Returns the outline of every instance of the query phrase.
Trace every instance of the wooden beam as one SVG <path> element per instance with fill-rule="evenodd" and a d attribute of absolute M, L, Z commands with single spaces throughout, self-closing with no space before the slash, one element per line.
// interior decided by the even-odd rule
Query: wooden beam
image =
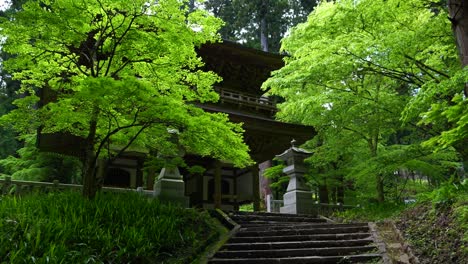
<path fill-rule="evenodd" d="M 136 176 L 136 187 L 143 187 L 143 165 L 144 161 L 142 159 L 138 159 L 137 161 Z"/>

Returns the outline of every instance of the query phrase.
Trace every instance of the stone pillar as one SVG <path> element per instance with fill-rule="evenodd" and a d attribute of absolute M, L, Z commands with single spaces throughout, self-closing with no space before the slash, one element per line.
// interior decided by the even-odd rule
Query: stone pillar
<path fill-rule="evenodd" d="M 295 146 L 295 140 L 291 141 L 292 147 L 287 150 L 283 153 L 276 156 L 280 159 L 286 162 L 286 166 L 282 171 L 290 178 L 286 193 L 284 195 L 284 206 L 280 208 L 280 213 L 301 214 L 316 214 L 314 207 L 314 203 L 312 199 L 312 193 L 307 185 L 306 186 L 304 175 L 307 171 L 304 163 L 304 159 L 310 156 L 312 153 Z"/>

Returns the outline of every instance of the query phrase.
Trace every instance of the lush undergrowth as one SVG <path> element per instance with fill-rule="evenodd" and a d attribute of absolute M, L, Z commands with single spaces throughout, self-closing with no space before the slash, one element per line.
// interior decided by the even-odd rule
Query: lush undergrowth
<path fill-rule="evenodd" d="M 377 221 L 387 219 L 396 216 L 403 211 L 407 206 L 403 203 L 388 203 L 380 204 L 374 203 L 372 204 L 364 205 L 357 208 L 335 213 L 332 217 L 336 220 L 342 222 L 350 222 Z"/>
<path fill-rule="evenodd" d="M 389 203 L 385 204 L 373 204 L 362 206 L 358 208 L 335 214 L 334 218 L 342 222 L 363 221 L 377 221 L 390 219 L 394 221 L 411 247 L 421 263 L 428 264 L 446 264 L 444 263 L 463 264 L 468 263 L 468 184 L 465 180 L 465 184 L 447 184 L 431 192 L 422 193 L 416 196 L 417 202 L 409 205 Z"/>
<path fill-rule="evenodd" d="M 212 241 L 218 237 L 218 229 L 215 222 L 207 213 L 161 204 L 157 201 L 148 199 L 137 194 L 100 194 L 93 200 L 85 200 L 77 193 L 33 194 L 21 198 L 9 197 L 0 197 L 0 263 L 185 263 L 190 262 L 191 258 L 202 250 L 207 240 Z"/>
<path fill-rule="evenodd" d="M 468 184 L 462 185 L 452 185 L 448 184 L 430 193 L 419 196 L 420 201 L 413 207 L 403 212 L 396 221 L 397 226 L 401 230 L 418 257 L 421 263 L 434 264 L 456 263 L 463 264 L 468 263 Z"/>

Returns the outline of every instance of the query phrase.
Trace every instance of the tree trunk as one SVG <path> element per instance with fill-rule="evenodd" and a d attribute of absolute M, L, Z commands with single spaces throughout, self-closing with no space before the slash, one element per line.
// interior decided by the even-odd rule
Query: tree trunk
<path fill-rule="evenodd" d="M 463 67 L 468 64 L 468 4 L 463 0 L 448 0 L 448 6 L 450 18 L 452 25 L 452 29 L 455 35 L 460 57 L 461 62 Z M 468 84 L 466 84 L 464 89 L 464 93 L 468 98 Z"/>
<path fill-rule="evenodd" d="M 448 0 L 448 7 L 451 23 L 452 21 L 452 29 L 455 35 L 459 52 L 461 62 L 464 67 L 468 64 L 468 4 L 463 0 Z"/>
<path fill-rule="evenodd" d="M 96 172 L 95 174 L 96 166 L 96 159 L 94 150 L 94 146 L 96 135 L 97 125 L 97 121 L 99 113 L 99 107 L 95 105 L 93 108 L 93 112 L 89 126 L 89 132 L 88 136 L 86 140 L 86 148 L 85 152 L 83 168 L 82 172 L 83 186 L 82 195 L 87 198 L 91 199 L 95 197 L 97 191 L 96 180 Z"/>
<path fill-rule="evenodd" d="M 333 186 L 331 190 L 331 194 L 330 197 L 331 195 L 330 199 L 333 204 L 336 204 L 337 202 L 337 187 L 335 186 Z"/>
<path fill-rule="evenodd" d="M 338 181 L 339 183 L 337 187 L 337 202 L 343 204 L 344 204 L 344 179 L 343 175 L 339 175 L 338 177 Z"/>
<path fill-rule="evenodd" d="M 268 34 L 266 18 L 268 10 L 268 0 L 263 0 L 262 2 L 261 0 L 259 15 L 260 13 L 260 37 L 261 47 L 263 51 L 268 52 Z"/>
<path fill-rule="evenodd" d="M 195 0 L 189 0 L 188 5 L 189 9 L 189 13 L 192 13 L 195 9 Z"/>
<path fill-rule="evenodd" d="M 385 201 L 384 188 L 383 175 L 380 173 L 376 173 L 376 183 L 377 199 L 379 203 L 383 203 Z M 377 157 L 378 140 L 378 133 L 376 133 L 377 136 L 374 137 L 374 139 L 370 139 L 368 142 L 370 148 L 371 156 L 372 157 Z"/>
<path fill-rule="evenodd" d="M 319 185 L 319 202 L 322 203 L 328 204 L 329 202 L 329 196 L 328 189 L 326 184 L 322 185 Z"/>
<path fill-rule="evenodd" d="M 376 178 L 376 183 L 377 195 L 377 199 L 379 203 L 383 203 L 385 201 L 384 188 L 383 176 L 381 173 L 377 173 Z"/>
<path fill-rule="evenodd" d="M 468 65 L 468 3 L 464 0 L 448 0 L 449 18 L 452 24 L 452 29 L 454 33 L 456 40 L 458 48 L 461 63 L 463 67 Z M 468 151 L 466 146 L 468 139 L 465 139 L 460 142 L 454 145 L 455 149 L 461 154 L 464 166 L 468 165 Z M 468 96 L 468 83 L 466 83 L 464 89 L 464 93 L 467 98 Z"/>

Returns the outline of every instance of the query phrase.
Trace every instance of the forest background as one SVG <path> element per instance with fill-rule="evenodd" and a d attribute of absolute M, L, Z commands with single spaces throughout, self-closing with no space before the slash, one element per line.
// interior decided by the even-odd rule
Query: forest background
<path fill-rule="evenodd" d="M 422 1 L 357 1 L 323 2 L 292 0 L 210 0 L 203 3 L 188 1 L 189 9 L 194 10 L 201 6 L 224 21 L 225 25 L 219 31 L 223 39 L 240 42 L 247 46 L 285 55 L 286 66 L 276 72 L 264 85 L 265 93 L 285 98 L 279 106 L 278 120 L 313 125 L 319 133 L 304 146 L 315 153 L 309 160 L 312 168 L 309 178 L 310 186 L 318 191 L 320 202 L 359 203 L 363 201 L 398 201 L 413 197 L 417 192 L 433 190 L 444 184 L 462 184 L 468 159 L 467 149 L 468 141 L 466 94 L 466 72 L 461 65 L 453 30 L 456 26 L 453 17 L 461 7 L 455 4 L 451 6 L 445 1 L 426 0 Z M 50 153 L 40 153 L 35 147 L 34 133 L 20 135 L 10 126 L 1 126 L 0 137 L 1 172 L 19 179 L 40 180 L 58 179 L 63 182 L 80 182 L 80 163 L 72 158 Z M 2 69 L 1 78 L 0 115 L 8 113 L 17 108 L 12 102 L 20 97 L 20 82 L 11 79 L 11 74 Z M 270 175 L 276 195 L 280 197 L 287 179 L 281 176 L 278 167 L 272 169 Z M 11 6 L 1 13 L 5 15 L 19 10 L 24 1 L 12 1 Z M 2 61 L 11 56 L 2 51 Z"/>

